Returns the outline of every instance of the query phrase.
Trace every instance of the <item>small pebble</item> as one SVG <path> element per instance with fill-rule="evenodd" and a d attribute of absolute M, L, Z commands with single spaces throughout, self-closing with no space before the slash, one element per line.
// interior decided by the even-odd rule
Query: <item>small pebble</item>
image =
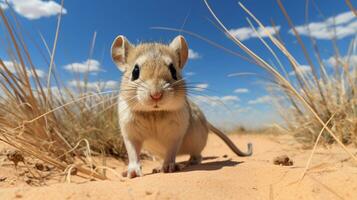
<path fill-rule="evenodd" d="M 293 160 L 291 159 L 286 155 L 281 155 L 283 156 L 279 156 L 275 158 L 274 157 L 273 163 L 276 165 L 288 166 L 292 166 L 293 164 Z"/>

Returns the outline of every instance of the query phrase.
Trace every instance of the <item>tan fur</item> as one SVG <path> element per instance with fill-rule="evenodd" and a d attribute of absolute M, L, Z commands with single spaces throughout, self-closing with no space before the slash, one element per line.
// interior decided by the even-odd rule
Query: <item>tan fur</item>
<path fill-rule="evenodd" d="M 212 125 L 207 122 L 205 117 L 198 106 L 188 100 L 186 96 L 186 89 L 184 80 L 182 78 L 181 70 L 186 62 L 188 55 L 188 48 L 187 44 L 182 36 L 178 36 L 168 45 L 156 43 L 147 43 L 134 46 L 123 36 L 118 36 L 113 43 L 112 48 L 112 56 L 119 69 L 124 72 L 121 84 L 121 91 L 119 97 L 119 121 L 121 130 L 128 153 L 129 161 L 127 176 L 131 178 L 142 175 L 139 154 L 142 148 L 143 148 L 164 159 L 162 171 L 167 172 L 172 172 L 178 169 L 175 160 L 177 154 L 187 154 L 191 156 L 190 163 L 199 163 L 201 160 L 201 153 L 206 144 L 208 135 L 209 128 L 214 129 Z M 238 149 L 238 155 L 245 155 L 222 133 L 216 130 L 215 132 L 231 147 Z M 136 80 L 132 80 L 132 74 L 133 70 L 136 65 L 140 68 L 140 77 Z M 169 68 L 170 63 L 176 69 L 177 80 L 174 80 Z M 155 100 L 151 96 L 157 93 L 163 94 L 160 100 Z"/>

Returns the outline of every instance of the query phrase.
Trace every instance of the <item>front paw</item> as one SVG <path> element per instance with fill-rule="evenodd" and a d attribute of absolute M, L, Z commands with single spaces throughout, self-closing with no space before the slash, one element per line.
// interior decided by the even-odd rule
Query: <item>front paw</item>
<path fill-rule="evenodd" d="M 128 170 L 123 172 L 122 175 L 123 177 L 127 177 L 131 179 L 131 178 L 140 177 L 142 176 L 141 167 L 140 165 L 136 164 L 134 165 L 130 165 L 128 166 Z"/>

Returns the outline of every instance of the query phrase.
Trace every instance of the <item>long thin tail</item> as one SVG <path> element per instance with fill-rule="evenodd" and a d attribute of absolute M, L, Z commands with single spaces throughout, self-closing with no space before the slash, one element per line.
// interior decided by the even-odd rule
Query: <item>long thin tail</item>
<path fill-rule="evenodd" d="M 253 152 L 253 147 L 251 143 L 248 143 L 247 145 L 248 149 L 247 152 L 243 152 L 228 138 L 225 134 L 208 122 L 207 121 L 208 128 L 224 141 L 235 154 L 242 157 L 249 156 L 251 156 Z"/>

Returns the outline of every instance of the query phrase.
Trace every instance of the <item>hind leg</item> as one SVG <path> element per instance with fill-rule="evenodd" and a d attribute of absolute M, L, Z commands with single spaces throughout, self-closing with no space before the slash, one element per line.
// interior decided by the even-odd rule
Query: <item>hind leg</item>
<path fill-rule="evenodd" d="M 197 155 L 191 155 L 188 161 L 188 165 L 196 165 L 201 163 L 202 159 L 202 158 L 201 154 Z"/>
<path fill-rule="evenodd" d="M 189 132 L 184 139 L 184 141 L 182 145 L 180 153 L 183 155 L 190 155 L 190 157 L 188 161 L 188 165 L 193 165 L 200 164 L 202 160 L 202 152 L 207 142 L 207 134 L 208 134 L 206 130 L 199 129 L 196 127 L 197 128 L 193 131 Z"/>
<path fill-rule="evenodd" d="M 152 173 L 158 173 L 162 172 L 167 173 L 171 173 L 179 171 L 182 169 L 182 166 L 177 163 L 176 162 L 176 156 L 178 152 L 182 142 L 183 137 L 179 137 L 179 136 L 175 138 L 174 139 L 173 137 L 171 141 L 168 141 L 167 149 L 166 154 L 164 157 L 164 159 L 163 164 L 161 168 L 157 168 L 153 169 Z"/>
<path fill-rule="evenodd" d="M 199 155 L 191 155 L 188 161 L 187 160 L 187 164 L 181 164 L 175 163 L 174 166 L 171 167 L 174 168 L 174 171 L 180 171 L 186 167 L 192 165 L 196 165 L 201 163 L 202 159 L 202 158 L 201 154 L 197 154 Z M 156 173 L 165 172 L 163 167 L 157 167 L 152 170 L 152 173 Z"/>

